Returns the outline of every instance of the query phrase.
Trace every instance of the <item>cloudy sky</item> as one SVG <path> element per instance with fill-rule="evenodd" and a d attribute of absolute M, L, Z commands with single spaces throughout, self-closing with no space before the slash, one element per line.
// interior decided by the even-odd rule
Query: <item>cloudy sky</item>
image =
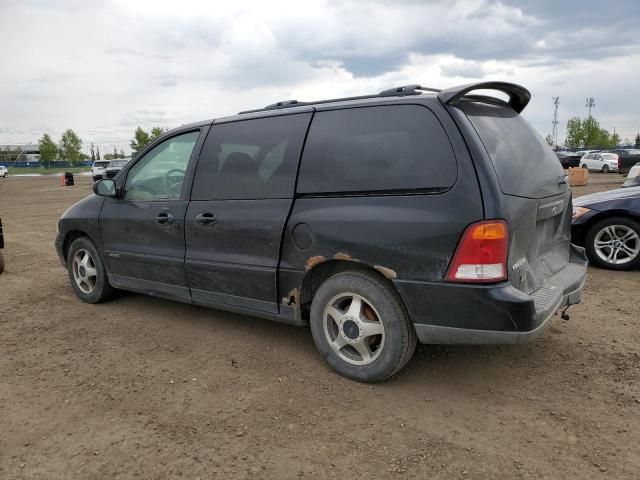
<path fill-rule="evenodd" d="M 221 116 L 287 99 L 307 100 L 372 93 L 398 85 L 416 83 L 439 88 L 486 79 L 518 82 L 532 91 L 533 101 L 523 114 L 544 135 L 551 131 L 552 96 L 560 96 L 560 140 L 564 139 L 564 126 L 571 115 L 586 116 L 585 97 L 596 98 L 594 114 L 604 127 L 631 139 L 640 129 L 640 4 L 638 0 L 561 2 L 540 0 L 470 0 L 447 2 L 407 0 L 349 1 L 284 1 L 108 0 L 0 0 L 0 143 L 34 143 L 45 131 L 57 138 L 65 128 L 74 128 L 87 146 L 92 141 L 104 148 L 113 145 L 127 149 L 135 127 L 174 126 L 198 120 Z"/>

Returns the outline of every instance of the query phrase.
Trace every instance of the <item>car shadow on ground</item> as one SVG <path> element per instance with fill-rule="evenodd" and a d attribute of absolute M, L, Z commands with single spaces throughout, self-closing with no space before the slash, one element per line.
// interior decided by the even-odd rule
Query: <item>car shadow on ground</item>
<path fill-rule="evenodd" d="M 213 343 L 227 342 L 243 344 L 247 350 L 265 348 L 288 356 L 293 363 L 306 366 L 309 370 L 320 369 L 328 370 L 316 348 L 309 328 L 290 325 L 256 317 L 190 305 L 123 291 L 109 304 L 135 312 L 149 321 L 149 327 L 143 325 L 139 328 L 154 330 L 155 334 L 175 342 L 195 337 L 198 342 Z M 428 384 L 432 386 L 440 380 L 447 382 L 454 377 L 461 384 L 483 376 L 489 384 L 493 376 L 506 370 L 526 370 L 527 366 L 549 364 L 548 349 L 557 342 L 537 345 L 537 342 L 545 342 L 544 335 L 541 339 L 526 345 L 417 345 L 414 355 L 402 371 L 383 383 L 391 388 L 407 384 Z M 234 353 L 236 359 L 241 362 L 243 354 L 241 350 Z M 129 335 L 129 331 L 121 335 Z"/>

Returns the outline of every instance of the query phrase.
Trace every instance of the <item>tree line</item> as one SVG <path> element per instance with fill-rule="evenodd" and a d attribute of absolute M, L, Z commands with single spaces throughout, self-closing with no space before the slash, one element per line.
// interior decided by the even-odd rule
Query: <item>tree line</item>
<path fill-rule="evenodd" d="M 621 140 L 620 136 L 615 132 L 612 134 L 608 131 L 600 126 L 599 122 L 592 116 L 582 119 L 576 116 L 571 118 L 567 121 L 567 134 L 565 146 L 569 148 L 580 148 L 584 147 L 588 148 L 607 149 L 613 148 L 620 144 Z M 640 142 L 640 134 L 636 139 L 636 148 Z"/>
<path fill-rule="evenodd" d="M 95 147 L 91 142 L 90 152 L 90 156 L 82 152 L 82 141 L 78 134 L 71 129 L 67 129 L 62 135 L 58 143 L 55 142 L 49 134 L 44 134 L 39 141 L 40 161 L 43 166 L 48 167 L 55 161 L 67 161 L 71 166 L 76 166 L 83 162 L 88 160 L 92 161 L 101 160 L 99 147 Z M 140 151 L 149 143 L 164 134 L 167 130 L 161 127 L 154 127 L 148 132 L 138 126 L 134 133 L 134 138 L 131 140 L 130 145 L 134 155 Z M 113 152 L 105 153 L 102 159 L 109 160 L 120 158 L 125 158 L 125 154 L 122 149 L 118 152 L 114 146 Z"/>

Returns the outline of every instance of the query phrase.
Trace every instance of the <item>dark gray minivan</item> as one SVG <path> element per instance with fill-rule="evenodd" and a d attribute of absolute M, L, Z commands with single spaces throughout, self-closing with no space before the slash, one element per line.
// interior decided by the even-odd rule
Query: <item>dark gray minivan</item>
<path fill-rule="evenodd" d="M 586 275 L 585 251 L 570 243 L 571 191 L 555 154 L 520 115 L 531 94 L 521 86 L 498 81 L 438 90 L 412 85 L 371 95 L 315 102 L 288 101 L 229 117 L 187 125 L 168 132 L 145 148 L 112 180 L 106 178 L 94 184 L 94 193 L 69 209 L 60 219 L 56 247 L 76 293 L 84 302 L 97 303 L 107 299 L 116 288 L 308 326 L 324 359 L 340 374 L 361 381 L 382 381 L 400 370 L 412 356 L 417 339 L 424 343 L 521 343 L 536 337 L 557 310 L 579 302 Z M 494 90 L 509 100 L 480 94 L 479 90 Z"/>

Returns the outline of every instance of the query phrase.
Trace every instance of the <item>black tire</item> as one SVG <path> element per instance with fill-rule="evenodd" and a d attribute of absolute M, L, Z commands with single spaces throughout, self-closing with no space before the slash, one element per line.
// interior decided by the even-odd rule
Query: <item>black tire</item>
<path fill-rule="evenodd" d="M 73 241 L 69 248 L 67 255 L 67 268 L 70 282 L 73 289 L 77 296 L 84 302 L 93 304 L 102 302 L 110 298 L 116 290 L 108 284 L 107 273 L 102 260 L 92 241 L 87 237 L 80 237 Z M 92 261 L 91 263 L 96 271 L 94 288 L 89 292 L 83 291 L 76 281 L 74 274 L 74 260 L 77 253 L 84 251 L 89 253 Z"/>
<path fill-rule="evenodd" d="M 608 165 L 604 165 L 602 169 L 602 172 L 605 173 L 609 173 L 610 169 L 609 171 L 609 167 Z"/>
<path fill-rule="evenodd" d="M 373 274 L 357 271 L 338 273 L 324 282 L 317 291 L 312 302 L 310 316 L 311 329 L 315 344 L 328 365 L 336 372 L 348 378 L 362 382 L 380 382 L 386 380 L 403 368 L 413 355 L 416 345 L 416 335 L 415 330 L 398 296 L 386 282 Z M 325 331 L 324 320 L 325 309 L 336 296 L 349 293 L 360 296 L 377 311 L 384 329 L 384 342 L 378 355 L 371 363 L 364 365 L 355 365 L 343 359 L 332 347 Z"/>
<path fill-rule="evenodd" d="M 582 164 L 581 167 L 581 168 L 589 170 L 588 169 L 588 168 L 586 164 Z"/>
<path fill-rule="evenodd" d="M 640 267 L 640 253 L 636 255 L 634 259 L 626 263 L 618 264 L 608 262 L 597 254 L 595 243 L 598 233 L 608 226 L 619 225 L 626 227 L 634 231 L 640 238 L 640 223 L 632 219 L 625 217 L 610 217 L 599 221 L 590 227 L 585 238 L 585 249 L 588 257 L 591 263 L 602 268 L 614 270 L 628 270 Z M 636 240 L 633 246 L 640 245 L 640 240 Z"/>

